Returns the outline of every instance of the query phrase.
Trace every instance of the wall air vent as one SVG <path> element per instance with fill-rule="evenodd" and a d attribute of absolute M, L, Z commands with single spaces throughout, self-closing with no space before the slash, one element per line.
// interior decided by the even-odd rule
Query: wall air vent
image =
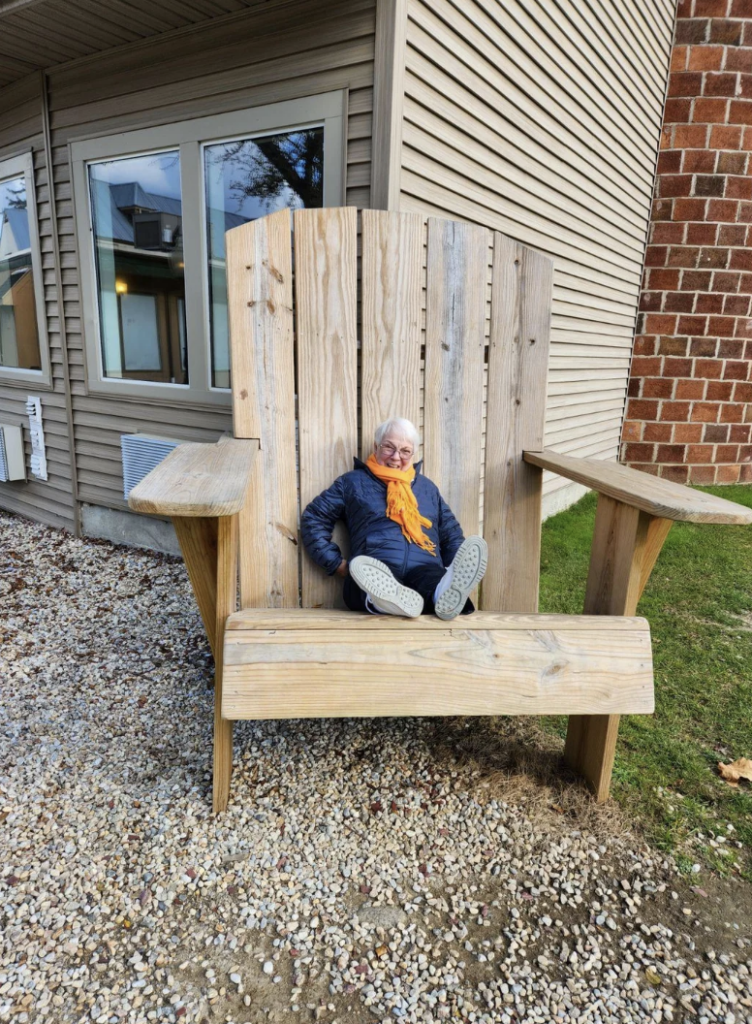
<path fill-rule="evenodd" d="M 19 480 L 26 480 L 26 470 L 25 465 L 22 428 L 14 425 L 0 424 L 0 482 L 7 482 Z"/>
<path fill-rule="evenodd" d="M 121 446 L 124 490 L 123 491 L 126 501 L 131 490 L 157 465 L 175 448 L 183 442 L 179 440 L 144 434 L 121 435 Z"/>

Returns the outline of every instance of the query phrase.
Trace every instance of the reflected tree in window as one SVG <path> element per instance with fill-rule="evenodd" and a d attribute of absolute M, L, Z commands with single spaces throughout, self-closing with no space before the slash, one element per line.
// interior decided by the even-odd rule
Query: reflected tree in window
<path fill-rule="evenodd" d="M 36 308 L 35 286 L 32 262 L 31 241 L 25 177 L 21 176 L 0 182 L 0 366 L 15 369 L 42 370 Z"/>

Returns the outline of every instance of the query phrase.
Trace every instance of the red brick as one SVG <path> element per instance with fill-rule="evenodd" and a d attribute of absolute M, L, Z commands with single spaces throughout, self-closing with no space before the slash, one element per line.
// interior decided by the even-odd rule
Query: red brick
<path fill-rule="evenodd" d="M 685 334 L 690 335 L 698 334 L 702 335 L 706 333 L 706 317 L 695 315 L 685 315 L 679 316 L 677 333 L 681 335 Z"/>
<path fill-rule="evenodd" d="M 716 292 L 730 292 L 737 293 L 741 280 L 741 274 L 737 272 L 719 271 L 714 274 L 712 288 Z"/>
<path fill-rule="evenodd" d="M 654 448 L 653 444 L 637 443 L 626 444 L 626 459 L 631 462 L 650 462 L 654 461 Z"/>
<path fill-rule="evenodd" d="M 712 125 L 710 131 L 709 148 L 717 150 L 739 150 L 742 146 L 743 131 L 741 127 L 726 125 Z M 674 135 L 677 148 L 701 148 L 704 142 L 698 144 L 694 141 L 698 136 L 688 130 L 695 126 L 686 126 L 686 131 L 676 128 Z M 689 140 L 685 143 L 677 142 L 681 130 L 682 137 Z"/>
<path fill-rule="evenodd" d="M 730 401 L 732 394 L 733 382 L 727 381 L 714 380 L 707 382 L 707 389 L 705 397 L 706 401 L 712 401 L 725 402 Z"/>
<path fill-rule="evenodd" d="M 675 222 L 688 221 L 704 221 L 708 201 L 703 199 L 693 198 L 681 198 L 673 201 L 674 205 L 673 210 L 673 218 Z"/>
<path fill-rule="evenodd" d="M 752 125 L 752 102 L 744 99 L 740 99 L 730 101 L 728 113 L 728 119 L 725 115 L 720 119 L 719 123 L 723 123 L 727 120 L 731 124 Z M 694 120 L 699 122 L 700 118 L 695 115 Z"/>
<path fill-rule="evenodd" d="M 661 198 L 685 197 L 690 195 L 692 184 L 692 175 L 669 175 L 662 175 L 658 180 L 658 187 Z"/>
<path fill-rule="evenodd" d="M 643 380 L 642 393 L 643 398 L 673 398 L 674 380 L 659 377 L 654 377 Z M 651 440 L 659 440 L 656 438 L 651 438 Z"/>
<path fill-rule="evenodd" d="M 716 451 L 715 463 L 735 463 L 738 461 L 739 451 L 739 446 L 735 445 L 719 445 Z"/>
<path fill-rule="evenodd" d="M 664 246 L 649 245 L 646 249 L 645 265 L 648 267 L 665 266 L 668 253 L 668 248 Z"/>
<path fill-rule="evenodd" d="M 748 294 L 752 292 L 752 273 L 743 273 L 739 291 L 739 292 Z"/>
<path fill-rule="evenodd" d="M 752 203 L 745 201 L 741 201 L 739 205 L 739 210 L 737 218 L 739 222 L 748 223 L 752 223 Z"/>
<path fill-rule="evenodd" d="M 657 350 L 659 355 L 680 356 L 685 356 L 687 349 L 687 339 L 680 337 L 664 336 L 659 339 Z"/>
<path fill-rule="evenodd" d="M 651 421 L 657 419 L 658 404 L 658 400 L 629 399 L 627 403 L 627 418 L 645 421 Z"/>
<path fill-rule="evenodd" d="M 687 225 L 679 223 L 663 222 L 654 222 L 651 226 L 651 233 L 650 240 L 652 244 L 680 244 L 684 241 Z M 744 233 L 741 242 L 735 244 L 744 245 Z M 700 225 L 703 227 L 715 227 L 712 225 Z M 743 227 L 741 231 L 747 231 Z"/>
<path fill-rule="evenodd" d="M 695 313 L 723 313 L 724 297 L 720 295 L 701 293 L 696 295 Z"/>
<path fill-rule="evenodd" d="M 642 380 L 634 377 L 630 377 L 627 389 L 627 395 L 631 398 L 639 398 L 641 389 Z"/>
<path fill-rule="evenodd" d="M 738 461 L 743 462 L 748 462 L 752 461 L 752 445 L 744 445 L 740 447 L 738 457 Z"/>
<path fill-rule="evenodd" d="M 692 360 L 685 358 L 678 358 L 666 357 L 664 363 L 663 376 L 678 379 L 692 376 Z"/>
<path fill-rule="evenodd" d="M 731 199 L 752 199 L 752 179 L 747 177 L 728 176 L 726 183 L 725 197 Z"/>
<path fill-rule="evenodd" d="M 666 312 L 687 313 L 693 313 L 696 295 L 690 292 L 670 292 L 665 294 L 665 303 L 663 308 Z M 663 297 L 658 293 L 643 293 L 643 296 L 650 295 L 656 295 L 659 299 Z M 654 307 L 654 311 L 660 310 L 661 306 L 659 305 Z M 641 305 L 641 308 L 646 308 Z"/>
<path fill-rule="evenodd" d="M 718 342 L 714 339 L 710 338 L 693 338 L 690 343 L 689 350 L 690 356 L 694 357 L 713 358 L 716 354 Z"/>
<path fill-rule="evenodd" d="M 707 334 L 711 336 L 733 336 L 735 328 L 735 319 L 730 317 L 715 317 L 711 316 L 709 319 Z"/>
<path fill-rule="evenodd" d="M 744 336 L 749 337 L 752 332 L 752 320 L 746 318 L 740 317 L 737 321 L 736 336 L 740 338 Z M 749 275 L 745 275 L 746 278 Z"/>
<path fill-rule="evenodd" d="M 729 266 L 734 269 L 752 271 L 752 250 L 746 248 L 742 249 L 734 249 L 730 254 L 730 259 Z"/>
<path fill-rule="evenodd" d="M 680 278 L 680 271 L 677 269 L 665 269 L 663 267 L 650 269 L 648 279 L 648 284 L 651 290 L 670 291 L 678 289 Z M 654 247 L 658 249 L 663 247 Z"/>
<path fill-rule="evenodd" d="M 720 465 L 716 467 L 716 483 L 721 484 L 732 484 L 738 482 L 740 474 L 740 468 L 738 465 L 734 466 L 726 465 Z"/>
<path fill-rule="evenodd" d="M 668 98 L 666 102 L 664 110 L 664 132 L 668 133 L 668 126 L 673 125 L 682 125 L 688 123 L 690 119 L 692 105 L 692 101 L 687 98 Z M 666 144 L 661 147 L 663 149 L 668 149 L 672 148 L 670 136 L 661 136 L 667 138 Z M 682 148 L 674 144 L 673 148 Z"/>
<path fill-rule="evenodd" d="M 725 65 L 725 69 L 729 71 L 752 72 L 752 51 L 744 49 L 730 49 L 726 52 Z"/>
<path fill-rule="evenodd" d="M 680 172 L 682 167 L 683 153 L 678 150 L 671 150 L 661 152 L 658 157 L 657 170 L 658 175 L 671 174 L 676 174 Z"/>
<path fill-rule="evenodd" d="M 722 425 L 711 423 L 705 425 L 703 438 L 705 442 L 712 443 L 725 443 L 728 439 L 730 429 L 728 425 Z"/>
<path fill-rule="evenodd" d="M 704 380 L 683 379 L 676 382 L 676 391 L 674 397 L 678 400 L 702 400 L 705 396 L 706 384 Z"/>
<path fill-rule="evenodd" d="M 676 25 L 675 44 L 697 44 L 706 42 L 709 34 L 710 23 L 707 19 L 697 20 L 679 20 Z M 723 40 L 718 40 L 718 42 L 723 42 Z"/>
<path fill-rule="evenodd" d="M 691 483 L 699 485 L 709 485 L 715 482 L 716 467 L 712 466 L 692 466 L 690 469 L 690 479 Z"/>
<path fill-rule="evenodd" d="M 663 401 L 661 411 L 660 420 L 666 422 L 685 422 L 689 419 L 690 407 L 690 402 L 668 401 Z"/>
<path fill-rule="evenodd" d="M 696 72 L 675 72 L 670 75 L 667 95 L 672 98 L 679 97 L 693 97 L 700 96 L 703 91 L 703 74 Z M 709 93 L 714 96 L 728 96 L 733 95 L 734 89 L 730 92 L 726 91 Z M 726 75 L 715 75 L 716 78 L 727 78 L 735 83 L 733 74 Z"/>
<path fill-rule="evenodd" d="M 718 357 L 724 359 L 743 359 L 745 343 L 742 339 L 725 338 L 719 341 L 718 350 Z"/>
<path fill-rule="evenodd" d="M 710 199 L 707 204 L 706 215 L 707 219 L 719 222 L 736 222 L 739 208 L 739 202 L 734 200 L 714 199 Z M 688 202 L 692 200 L 681 200 L 684 202 Z"/>
<path fill-rule="evenodd" d="M 646 423 L 644 426 L 643 439 L 646 442 L 667 442 L 671 440 L 672 430 L 672 425 L 668 423 Z"/>
<path fill-rule="evenodd" d="M 687 450 L 687 462 L 695 464 L 709 463 L 713 463 L 714 445 L 690 444 Z"/>
<path fill-rule="evenodd" d="M 632 361 L 631 374 L 635 377 L 644 377 L 660 375 L 662 360 L 658 357 L 643 357 L 635 356 Z"/>
<path fill-rule="evenodd" d="M 694 11 L 696 17 L 721 18 L 725 17 L 728 13 L 729 0 L 696 0 Z"/>
<path fill-rule="evenodd" d="M 745 464 L 740 467 L 739 483 L 747 483 L 752 482 L 752 464 Z"/>
<path fill-rule="evenodd" d="M 658 312 L 662 310 L 664 297 L 664 293 L 660 292 L 654 292 L 642 291 L 639 304 L 639 310 L 645 312 Z M 692 293 L 687 293 L 688 298 L 693 299 Z M 670 295 L 677 293 L 669 293 Z"/>
<path fill-rule="evenodd" d="M 718 414 L 719 408 L 717 404 L 706 403 L 702 402 L 698 402 L 693 405 L 692 409 L 691 418 L 692 422 L 701 422 L 716 423 L 718 419 Z"/>
<path fill-rule="evenodd" d="M 670 68 L 671 72 L 678 72 L 686 70 L 687 64 L 687 59 L 689 51 L 689 47 L 685 46 L 675 46 L 672 51 Z"/>
<path fill-rule="evenodd" d="M 723 379 L 730 380 L 747 381 L 749 370 L 749 364 L 744 361 L 727 361 L 723 373 Z"/>
<path fill-rule="evenodd" d="M 681 170 L 685 173 L 704 173 L 708 174 L 715 172 L 716 159 L 716 155 L 714 151 L 710 150 L 684 150 L 681 164 Z M 672 151 L 662 155 L 670 156 L 675 152 L 682 154 L 680 150 Z"/>
<path fill-rule="evenodd" d="M 711 223 L 691 223 L 686 226 L 686 242 L 691 245 L 695 245 L 710 246 L 715 245 L 719 226 Z M 683 225 L 675 225 L 678 227 L 683 227 Z"/>
<path fill-rule="evenodd" d="M 626 442 L 633 441 L 639 441 L 641 438 L 643 427 L 642 423 L 635 421 L 628 421 L 624 423 L 622 434 L 622 440 Z"/>
<path fill-rule="evenodd" d="M 745 174 L 747 165 L 748 155 L 746 152 L 720 152 L 718 155 L 716 172 L 725 174 L 738 175 Z M 749 77 L 752 81 L 752 76 Z"/>
<path fill-rule="evenodd" d="M 655 337 L 643 336 L 637 336 L 635 340 L 634 349 L 634 355 L 654 355 L 657 347 L 657 340 Z"/>
<path fill-rule="evenodd" d="M 746 151 L 752 150 L 752 129 L 749 127 L 745 127 L 743 130 L 743 137 L 742 142 L 740 148 Z"/>
<path fill-rule="evenodd" d="M 650 314 L 645 317 L 646 324 L 645 331 L 640 333 L 653 334 L 675 334 L 677 316 L 661 314 Z"/>
<path fill-rule="evenodd" d="M 748 315 L 750 306 L 750 295 L 741 295 L 727 294 L 724 299 L 724 306 L 723 310 L 724 314 L 746 317 Z"/>
<path fill-rule="evenodd" d="M 725 193 L 726 181 L 726 177 L 722 175 L 696 175 L 694 185 L 694 195 L 698 196 L 717 197 L 723 197 Z"/>
<path fill-rule="evenodd" d="M 686 449 L 685 445 L 675 444 L 659 444 L 658 447 L 655 461 L 662 463 L 681 463 L 685 461 Z"/>
<path fill-rule="evenodd" d="M 720 423 L 738 424 L 742 423 L 744 418 L 744 405 L 732 403 L 725 403 L 720 406 Z"/>
<path fill-rule="evenodd" d="M 725 246 L 744 246 L 746 243 L 746 237 L 748 229 L 745 225 L 735 225 L 725 224 L 720 226 L 718 233 L 718 244 Z"/>
<path fill-rule="evenodd" d="M 732 0 L 730 16 L 734 18 L 748 18 L 752 17 L 752 0 Z"/>
<path fill-rule="evenodd" d="M 654 199 L 652 206 L 652 219 L 654 222 L 669 221 L 673 218 L 673 200 L 665 199 Z"/>
<path fill-rule="evenodd" d="M 660 470 L 660 476 L 671 481 L 683 484 L 687 482 L 689 474 L 689 467 L 685 465 L 663 465 Z"/>
<path fill-rule="evenodd" d="M 699 255 L 701 250 L 697 247 L 685 246 L 673 246 L 669 249 L 666 261 L 666 266 L 692 269 L 696 267 Z"/>
<path fill-rule="evenodd" d="M 745 341 L 745 349 L 742 357 L 749 361 L 752 361 L 752 341 Z"/>
<path fill-rule="evenodd" d="M 692 123 L 706 123 L 712 125 L 721 125 L 727 122 L 735 124 L 752 124 L 752 120 L 741 120 L 740 114 L 744 108 L 736 112 L 736 116 L 729 116 L 729 106 L 734 107 L 739 104 L 746 105 L 744 101 L 733 101 L 717 98 L 700 98 L 695 100 L 692 112 Z M 748 114 L 752 119 L 752 106 Z"/>
<path fill-rule="evenodd" d="M 737 21 L 720 19 L 714 19 L 710 22 L 709 41 L 712 43 L 720 43 L 730 46 L 739 46 L 742 42 L 743 23 Z"/>
<path fill-rule="evenodd" d="M 711 272 L 707 271 L 687 271 L 682 275 L 681 282 L 681 289 L 688 291 L 706 291 L 710 289 L 711 276 Z"/>
<path fill-rule="evenodd" d="M 747 446 L 752 435 L 752 424 L 740 424 L 731 424 L 729 434 L 729 440 Z"/>
<path fill-rule="evenodd" d="M 695 424 L 685 423 L 683 424 L 675 424 L 673 427 L 673 438 L 675 442 L 686 443 L 697 442 L 701 439 L 703 427 L 702 424 Z"/>
<path fill-rule="evenodd" d="M 717 359 L 697 359 L 695 362 L 693 377 L 705 380 L 721 378 L 723 369 L 723 360 Z"/>
<path fill-rule="evenodd" d="M 688 48 L 680 47 L 675 47 L 675 50 L 688 49 L 688 56 L 686 59 L 686 66 L 689 71 L 716 71 L 722 68 L 724 48 L 720 46 L 693 46 Z M 677 67 L 676 70 L 683 70 Z"/>
<path fill-rule="evenodd" d="M 707 247 L 701 249 L 697 263 L 698 268 L 704 269 L 708 268 L 717 269 L 725 269 L 728 265 L 730 254 L 730 249 L 723 247 Z"/>
<path fill-rule="evenodd" d="M 725 97 L 731 97 L 736 95 L 737 75 L 732 73 L 722 73 L 718 74 L 710 73 L 705 75 L 702 91 L 704 96 Z M 671 95 L 680 96 L 691 96 L 698 95 L 698 93 L 689 91 L 693 84 L 692 80 L 694 76 L 689 73 L 679 73 L 671 76 L 672 79 L 676 79 L 675 88 L 682 91 L 676 91 Z"/>

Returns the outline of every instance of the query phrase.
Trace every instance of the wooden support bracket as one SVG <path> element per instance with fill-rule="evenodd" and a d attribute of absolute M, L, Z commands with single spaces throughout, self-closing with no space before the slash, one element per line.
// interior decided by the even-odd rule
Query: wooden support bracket
<path fill-rule="evenodd" d="M 653 567 L 672 524 L 671 520 L 657 517 L 600 493 L 598 503 L 584 609 L 585 614 L 633 616 Z M 619 715 L 570 716 L 565 747 L 565 758 L 575 771 L 588 781 L 599 803 L 608 799 L 619 723 Z"/>

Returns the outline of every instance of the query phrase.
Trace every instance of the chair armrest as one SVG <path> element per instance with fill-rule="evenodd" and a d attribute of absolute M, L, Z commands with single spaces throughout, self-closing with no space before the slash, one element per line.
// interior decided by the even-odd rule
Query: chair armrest
<path fill-rule="evenodd" d="M 240 439 L 228 439 L 215 444 L 188 443 L 179 445 L 129 493 L 128 506 L 135 512 L 178 517 L 221 517 L 235 514 L 243 508 L 253 462 L 259 447 L 258 440 Z"/>
<path fill-rule="evenodd" d="M 677 521 L 725 524 L 752 524 L 752 509 L 728 500 L 611 462 L 573 457 L 546 450 L 540 452 L 524 452 L 524 460 L 528 463 L 550 471 L 586 486 L 611 498 L 657 517 Z"/>

